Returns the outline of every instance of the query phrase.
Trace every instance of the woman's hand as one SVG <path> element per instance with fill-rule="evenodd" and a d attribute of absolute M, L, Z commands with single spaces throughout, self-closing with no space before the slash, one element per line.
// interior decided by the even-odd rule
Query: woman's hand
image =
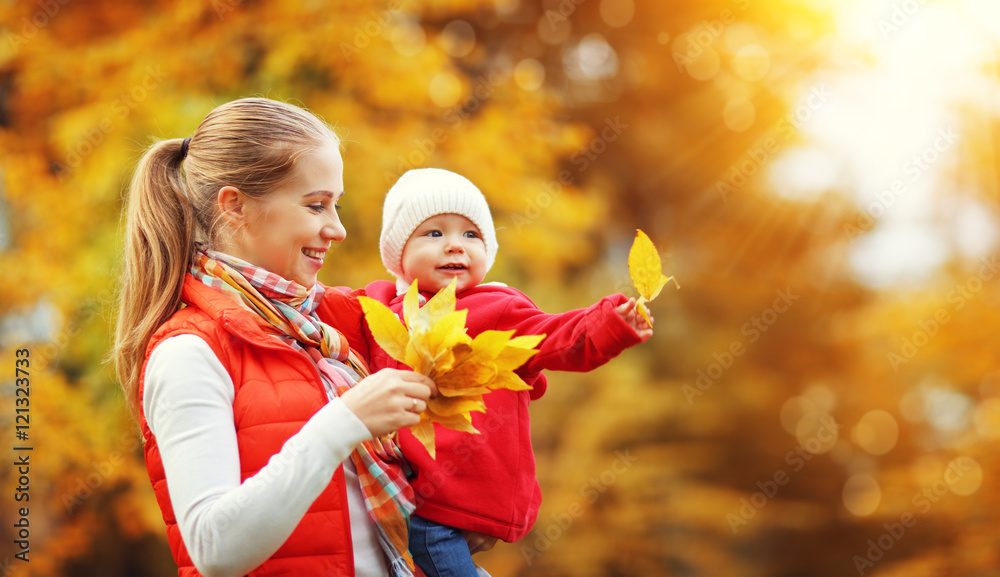
<path fill-rule="evenodd" d="M 362 421 L 374 437 L 379 437 L 403 427 L 415 425 L 420 422 L 420 413 L 426 409 L 428 399 L 438 393 L 433 381 L 424 375 L 408 370 L 384 369 L 363 379 L 356 385 L 340 397 L 343 403 Z"/>
<path fill-rule="evenodd" d="M 621 305 L 615 308 L 616 313 L 621 317 L 623 321 L 631 327 L 639 336 L 644 341 L 654 333 L 651 324 L 653 320 L 652 314 L 649 317 L 651 323 L 647 323 L 645 319 L 639 314 L 636 308 L 636 302 L 635 298 L 629 298 L 629 300 Z"/>

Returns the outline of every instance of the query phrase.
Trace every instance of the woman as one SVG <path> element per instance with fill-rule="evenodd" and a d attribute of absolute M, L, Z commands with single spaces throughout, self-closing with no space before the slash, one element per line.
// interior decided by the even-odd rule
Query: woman
<path fill-rule="evenodd" d="M 301 108 L 258 97 L 238 100 L 213 109 L 190 138 L 163 141 L 152 146 L 141 160 L 132 181 L 126 227 L 124 270 L 115 351 L 118 373 L 132 410 L 143 430 L 147 467 L 167 529 L 168 539 L 181 576 L 298 575 L 412 575 L 413 563 L 406 549 L 408 520 L 414 497 L 402 472 L 397 447 L 384 437 L 398 428 L 416 424 L 435 388 L 429 379 L 409 371 L 383 371 L 368 377 L 360 308 L 351 296 L 318 283 L 315 278 L 332 244 L 345 238 L 336 203 L 344 193 L 340 141 L 329 127 Z"/>

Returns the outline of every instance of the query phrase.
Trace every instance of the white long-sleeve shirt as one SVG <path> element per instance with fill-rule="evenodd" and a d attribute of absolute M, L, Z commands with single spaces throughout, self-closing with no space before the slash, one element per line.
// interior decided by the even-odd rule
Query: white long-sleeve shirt
<path fill-rule="evenodd" d="M 348 456 L 358 444 L 372 438 L 367 428 L 339 399 L 333 399 L 309 420 L 257 474 L 241 483 L 239 454 L 233 414 L 235 391 L 231 378 L 208 344 L 196 335 L 178 335 L 162 341 L 152 352 L 145 372 L 143 406 L 148 425 L 155 436 L 167 478 L 171 502 L 184 543 L 197 569 L 206 577 L 239 577 L 261 565 L 285 542 L 313 502 L 328 485 L 340 463 L 344 464 L 356 576 L 387 577 L 385 560 L 365 508 L 356 472 Z"/>

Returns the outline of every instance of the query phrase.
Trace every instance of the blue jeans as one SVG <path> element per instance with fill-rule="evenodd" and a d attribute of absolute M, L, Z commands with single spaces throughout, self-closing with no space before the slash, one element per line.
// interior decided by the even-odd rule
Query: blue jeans
<path fill-rule="evenodd" d="M 477 570 L 470 553 L 468 545 L 461 531 L 414 515 L 411 519 L 409 550 L 415 562 L 428 577 L 477 577 Z"/>

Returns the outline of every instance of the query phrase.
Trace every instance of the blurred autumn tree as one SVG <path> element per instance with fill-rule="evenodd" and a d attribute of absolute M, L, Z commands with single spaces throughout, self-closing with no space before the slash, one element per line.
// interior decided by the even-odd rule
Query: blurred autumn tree
<path fill-rule="evenodd" d="M 584 306 L 613 290 L 632 294 L 624 262 L 635 228 L 643 228 L 660 247 L 667 272 L 681 281 L 650 306 L 658 322 L 654 339 L 592 374 L 552 374 L 548 395 L 533 406 L 535 441 L 545 502 L 534 533 L 476 558 L 497 577 L 651 575 L 996 575 L 1000 462 L 986 448 L 1000 436 L 1000 369 L 989 348 L 999 297 L 989 258 L 946 258 L 931 280 L 900 289 L 859 283 L 855 262 L 885 212 L 856 201 L 858 183 L 837 178 L 809 198 L 778 194 L 771 173 L 851 87 L 814 72 L 863 65 L 871 57 L 838 43 L 833 4 L 816 1 L 460 0 L 370 2 L 168 1 L 138 3 L 44 0 L 0 3 L 0 169 L 2 173 L 0 259 L 8 280 L 0 285 L 1 349 L 32 349 L 31 575 L 170 575 L 174 572 L 145 472 L 138 438 L 103 357 L 108 349 L 124 184 L 142 148 L 154 139 L 189 136 L 209 109 L 233 98 L 258 94 L 302 104 L 335 125 L 346 142 L 344 220 L 350 234 L 321 275 L 324 282 L 355 287 L 385 276 L 376 251 L 383 193 L 402 171 L 423 165 L 451 168 L 477 181 L 492 202 L 502 251 L 490 277 L 523 289 L 548 311 Z M 997 205 L 996 121 L 971 106 L 960 115 L 963 158 L 938 189 L 963 188 L 991 212 Z M 3 381 L 1 429 L 13 432 L 13 382 Z M 19 481 L 9 466 L 0 470 L 1 493 L 8 499 Z M 3 523 L 4 556 L 13 556 L 14 528 Z M 895 12 L 886 4 L 881 26 L 894 26 Z"/>

